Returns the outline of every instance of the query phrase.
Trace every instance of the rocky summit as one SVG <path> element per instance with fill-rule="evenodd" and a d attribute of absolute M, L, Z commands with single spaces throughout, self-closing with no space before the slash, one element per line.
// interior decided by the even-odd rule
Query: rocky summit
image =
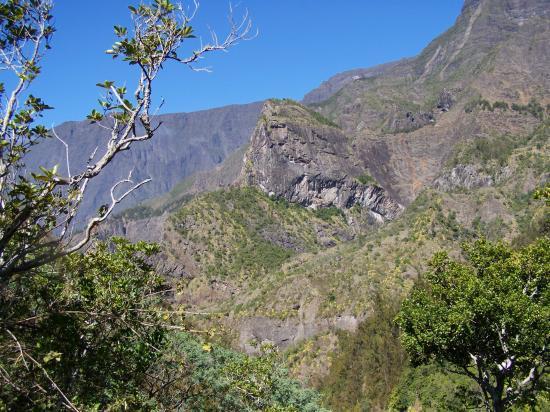
<path fill-rule="evenodd" d="M 356 205 L 362 208 L 367 208 L 375 220 L 381 222 L 396 218 L 402 210 L 402 206 L 388 196 L 384 190 L 373 182 L 369 185 L 360 182 L 362 170 L 358 165 L 351 148 L 350 141 L 338 127 L 318 114 L 295 102 L 289 101 L 272 101 L 265 103 L 258 124 L 252 136 L 250 147 L 244 156 L 242 178 L 248 185 L 256 186 L 269 195 L 315 209 L 334 206 L 343 209 L 349 209 Z"/>

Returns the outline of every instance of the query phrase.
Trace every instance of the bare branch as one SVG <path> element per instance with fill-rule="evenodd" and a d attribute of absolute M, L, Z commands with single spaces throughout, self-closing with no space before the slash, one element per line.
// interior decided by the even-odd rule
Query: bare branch
<path fill-rule="evenodd" d="M 27 370 L 29 369 L 27 362 L 26 362 L 24 353 L 21 345 L 17 338 L 14 335 L 9 329 L 5 329 L 5 330 L 11 337 L 16 343 L 17 346 L 20 353 L 20 357 L 22 360 Z"/>
<path fill-rule="evenodd" d="M 65 250 L 62 254 L 69 254 L 81 249 L 85 245 L 87 244 L 91 237 L 92 231 L 97 225 L 107 219 L 112 212 L 115 206 L 136 190 L 145 184 L 151 181 L 151 179 L 146 179 L 134 185 L 120 196 L 116 196 L 115 193 L 116 189 L 121 185 L 127 183 L 131 184 L 135 183 L 131 179 L 132 172 L 130 172 L 127 178 L 116 183 L 112 187 L 110 191 L 111 197 L 111 204 L 104 209 L 100 211 L 101 215 L 93 218 L 89 221 L 84 231 L 83 238 L 75 244 Z"/>
<path fill-rule="evenodd" d="M 69 154 L 69 147 L 67 143 L 59 137 L 55 130 L 53 124 L 51 130 L 55 138 L 63 144 L 65 149 L 66 161 L 67 174 L 70 179 L 71 177 L 70 163 Z"/>
<path fill-rule="evenodd" d="M 75 412 L 80 412 L 78 408 L 71 402 L 65 394 L 50 376 L 45 368 L 35 359 L 28 353 L 25 353 L 28 358 L 41 370 L 46 378 L 50 383 L 54 389 L 58 392 L 65 402 L 65 406 L 69 409 Z"/>

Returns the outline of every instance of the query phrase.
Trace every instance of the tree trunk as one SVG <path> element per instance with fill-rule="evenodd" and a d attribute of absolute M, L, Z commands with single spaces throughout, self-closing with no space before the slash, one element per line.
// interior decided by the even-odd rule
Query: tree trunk
<path fill-rule="evenodd" d="M 504 412 L 505 408 L 504 407 L 504 403 L 502 399 L 494 399 L 493 402 L 493 407 L 492 411 L 495 412 Z"/>
<path fill-rule="evenodd" d="M 505 403 L 503 397 L 504 381 L 502 377 L 497 377 L 497 383 L 494 389 L 491 394 L 492 400 L 492 412 L 503 412 L 505 409 Z"/>

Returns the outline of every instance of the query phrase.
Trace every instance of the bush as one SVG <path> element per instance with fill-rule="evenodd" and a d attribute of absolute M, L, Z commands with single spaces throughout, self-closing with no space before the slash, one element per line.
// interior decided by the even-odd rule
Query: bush
<path fill-rule="evenodd" d="M 370 175 L 365 173 L 355 178 L 360 183 L 364 185 L 378 185 L 378 183 L 376 179 Z"/>
<path fill-rule="evenodd" d="M 176 381 L 174 385 L 163 388 L 163 382 L 157 382 L 162 395 L 163 406 L 170 410 L 211 411 L 256 411 L 321 412 L 326 410 L 318 405 L 319 396 L 316 392 L 302 388 L 298 382 L 290 378 L 287 371 L 278 364 L 276 351 L 270 346 L 262 346 L 260 356 L 252 357 L 205 342 L 187 333 L 178 333 L 171 337 L 170 350 L 165 352 L 163 367 L 170 372 L 164 379 Z"/>
<path fill-rule="evenodd" d="M 345 220 L 345 215 L 343 211 L 335 206 L 332 206 L 328 207 L 324 207 L 316 209 L 314 211 L 315 216 L 323 220 L 327 221 L 331 221 L 334 217 L 341 218 Z"/>

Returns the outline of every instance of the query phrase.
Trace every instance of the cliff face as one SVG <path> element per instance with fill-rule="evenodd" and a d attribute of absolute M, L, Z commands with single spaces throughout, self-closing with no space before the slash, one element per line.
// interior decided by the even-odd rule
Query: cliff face
<path fill-rule="evenodd" d="M 252 136 L 250 147 L 245 155 L 242 178 L 247 184 L 261 188 L 265 193 L 306 207 L 317 208 L 334 206 L 343 209 L 349 209 L 355 205 L 367 208 L 375 219 L 380 222 L 393 219 L 402 211 L 402 207 L 395 201 L 378 185 L 366 185 L 357 180 L 362 171 L 352 152 L 349 139 L 339 129 L 306 108 L 294 102 L 288 101 L 268 101 L 264 106 L 259 122 Z"/>

